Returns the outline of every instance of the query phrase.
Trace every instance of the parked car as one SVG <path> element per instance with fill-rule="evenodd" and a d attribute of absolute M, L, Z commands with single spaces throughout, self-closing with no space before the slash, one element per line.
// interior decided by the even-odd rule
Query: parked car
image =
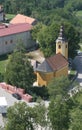
<path fill-rule="evenodd" d="M 12 96 L 19 100 L 21 100 L 22 97 L 17 93 L 13 93 Z"/>

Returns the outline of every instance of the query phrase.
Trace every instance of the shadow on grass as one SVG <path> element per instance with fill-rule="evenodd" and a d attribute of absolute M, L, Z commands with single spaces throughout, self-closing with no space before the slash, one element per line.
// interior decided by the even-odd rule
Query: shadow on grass
<path fill-rule="evenodd" d="M 1 55 L 0 57 L 0 61 L 2 61 L 8 59 L 8 55 Z"/>

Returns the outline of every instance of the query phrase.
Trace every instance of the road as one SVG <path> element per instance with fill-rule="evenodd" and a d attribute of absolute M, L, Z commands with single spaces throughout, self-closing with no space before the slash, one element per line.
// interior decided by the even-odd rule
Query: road
<path fill-rule="evenodd" d="M 76 79 L 80 84 L 81 87 L 82 85 L 82 55 L 78 56 L 76 56 L 74 60 L 74 65 L 75 63 L 76 69 L 78 74 Z"/>

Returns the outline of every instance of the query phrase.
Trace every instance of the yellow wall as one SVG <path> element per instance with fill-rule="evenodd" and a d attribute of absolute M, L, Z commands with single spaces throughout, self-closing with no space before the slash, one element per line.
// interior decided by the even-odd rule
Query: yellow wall
<path fill-rule="evenodd" d="M 50 73 L 38 72 L 37 73 L 37 80 L 38 86 L 42 86 L 45 85 L 46 86 L 51 80 L 52 79 L 55 77 L 60 77 L 58 76 L 66 75 L 67 77 L 68 73 L 68 66 L 67 66 L 63 68 L 62 69 L 55 72 Z"/>
<path fill-rule="evenodd" d="M 57 77 L 65 75 L 67 76 L 68 74 L 68 66 L 67 66 L 63 68 L 57 71 L 56 70 L 55 77 Z"/>
<path fill-rule="evenodd" d="M 54 77 L 54 73 L 53 72 L 51 73 L 38 72 L 37 73 L 37 80 L 38 86 L 42 86 L 45 85 L 46 86 L 50 80 Z"/>
<path fill-rule="evenodd" d="M 56 54 L 59 53 L 60 53 L 68 59 L 68 43 L 66 42 L 67 43 L 57 42 L 56 45 Z M 59 48 L 59 44 L 61 47 L 62 48 Z"/>

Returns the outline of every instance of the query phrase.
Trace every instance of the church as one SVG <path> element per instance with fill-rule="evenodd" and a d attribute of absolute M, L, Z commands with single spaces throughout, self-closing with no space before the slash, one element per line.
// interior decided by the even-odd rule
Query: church
<path fill-rule="evenodd" d="M 60 28 L 60 30 L 59 35 L 56 41 L 56 54 L 52 56 L 47 58 L 39 65 L 38 66 L 36 69 L 37 81 L 37 85 L 40 86 L 47 86 L 47 85 L 53 78 L 63 76 L 61 75 L 66 76 L 68 75 L 68 43 L 64 35 L 64 30 L 62 25 Z"/>

